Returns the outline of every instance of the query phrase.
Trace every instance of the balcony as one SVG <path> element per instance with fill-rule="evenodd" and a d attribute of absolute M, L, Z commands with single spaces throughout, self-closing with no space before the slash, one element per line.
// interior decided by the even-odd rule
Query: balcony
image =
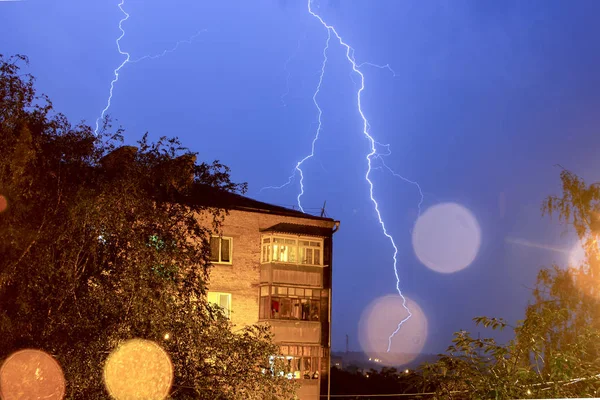
<path fill-rule="evenodd" d="M 277 343 L 301 343 L 320 344 L 322 335 L 320 322 L 312 321 L 290 320 L 285 320 L 271 319 L 262 321 L 271 325 L 274 336 L 274 341 Z"/>
<path fill-rule="evenodd" d="M 287 284 L 321 288 L 323 287 L 323 273 L 324 267 L 296 264 L 272 262 L 261 264 L 260 275 L 260 283 Z"/>

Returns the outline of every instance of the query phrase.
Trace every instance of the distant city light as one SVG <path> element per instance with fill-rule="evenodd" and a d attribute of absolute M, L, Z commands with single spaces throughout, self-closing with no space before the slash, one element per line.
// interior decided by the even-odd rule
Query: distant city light
<path fill-rule="evenodd" d="M 164 338 L 165 340 L 169 340 L 170 339 L 170 335 L 169 333 L 165 333 Z"/>
<path fill-rule="evenodd" d="M 409 369 L 406 369 L 404 372 L 407 374 L 410 372 Z"/>

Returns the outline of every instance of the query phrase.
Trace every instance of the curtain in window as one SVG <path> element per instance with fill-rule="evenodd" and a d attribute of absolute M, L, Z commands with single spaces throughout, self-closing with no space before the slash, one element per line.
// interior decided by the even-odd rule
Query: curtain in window
<path fill-rule="evenodd" d="M 230 262 L 230 239 L 221 239 L 221 261 L 224 262 Z"/>
<path fill-rule="evenodd" d="M 220 238 L 216 237 L 211 237 L 210 240 L 210 261 L 219 261 L 219 244 Z"/>

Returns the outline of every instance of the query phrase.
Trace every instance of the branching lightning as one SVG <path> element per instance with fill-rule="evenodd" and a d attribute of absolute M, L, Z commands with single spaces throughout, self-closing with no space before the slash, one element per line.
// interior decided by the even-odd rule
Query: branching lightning
<path fill-rule="evenodd" d="M 365 62 L 357 64 L 354 55 L 354 49 L 345 42 L 333 26 L 329 25 L 316 13 L 312 9 L 311 4 L 313 0 L 307 0 L 308 12 L 321 23 L 326 30 L 328 35 L 323 52 L 323 59 L 318 83 L 313 96 L 313 101 L 318 113 L 318 126 L 311 145 L 311 153 L 298 162 L 289 177 L 287 182 L 279 186 L 262 187 L 261 192 L 266 189 L 281 189 L 291 184 L 298 173 L 300 177 L 300 192 L 297 197 L 297 203 L 301 211 L 305 211 L 300 201 L 304 193 L 304 174 L 302 168 L 303 163 L 313 157 L 315 153 L 315 146 L 322 129 L 322 116 L 323 112 L 316 98 L 320 92 L 326 67 L 328 60 L 327 53 L 332 35 L 336 38 L 340 45 L 346 49 L 345 55 L 352 68 L 352 72 L 360 77 L 360 86 L 357 92 L 357 108 L 363 123 L 363 133 L 370 144 L 370 150 L 366 157 L 368 167 L 365 178 L 369 186 L 369 194 L 377 215 L 378 221 L 384 234 L 389 240 L 394 250 L 393 255 L 393 266 L 396 279 L 396 289 L 402 300 L 402 304 L 408 315 L 398 323 L 397 328 L 389 337 L 387 352 L 391 350 L 392 339 L 399 331 L 404 323 L 413 316 L 407 305 L 407 301 L 400 288 L 400 280 L 397 267 L 398 248 L 393 237 L 388 231 L 379 209 L 379 204 L 374 195 L 374 185 L 371 179 L 371 171 L 375 169 L 386 169 L 393 175 L 412 185 L 416 186 L 420 194 L 420 200 L 418 206 L 418 214 L 420 215 L 424 197 L 421 188 L 417 182 L 410 180 L 395 172 L 384 162 L 383 157 L 391 155 L 390 147 L 377 142 L 369 132 L 370 125 L 362 109 L 362 94 L 365 88 L 365 77 L 359 68 L 366 66 L 389 70 L 395 78 L 396 74 L 389 64 L 381 65 Z M 387 153 L 378 153 L 376 145 L 387 148 Z M 374 159 L 380 162 L 381 166 L 373 166 Z M 355 82 L 351 73 L 351 79 Z"/>
<path fill-rule="evenodd" d="M 421 214 L 421 207 L 423 203 L 424 199 L 424 194 L 419 184 L 415 181 L 413 181 L 397 173 L 385 163 L 383 157 L 391 155 L 390 144 L 385 144 L 387 145 L 382 145 L 388 150 L 388 154 L 376 154 L 373 158 L 378 160 L 381 164 L 382 167 L 388 171 L 394 176 L 399 178 L 405 182 L 415 186 L 419 192 L 420 198 L 417 208 L 418 208 L 418 216 L 422 215 Z"/>
<path fill-rule="evenodd" d="M 286 107 L 287 105 L 285 101 L 285 97 L 289 94 L 290 90 L 290 85 L 291 71 L 288 71 L 288 65 L 298 52 L 303 38 L 299 39 L 298 38 L 297 46 L 293 53 L 290 55 L 284 64 L 284 71 L 286 71 L 286 91 L 281 95 L 280 100 L 282 104 L 283 107 Z"/>
<path fill-rule="evenodd" d="M 96 121 L 94 133 L 97 135 L 99 127 L 99 122 L 104 118 L 106 113 L 110 107 L 113 95 L 114 86 L 118 82 L 120 70 L 127 64 L 133 64 L 148 59 L 157 59 L 162 57 L 177 50 L 182 43 L 192 44 L 193 40 L 201 34 L 201 33 L 206 32 L 206 29 L 199 31 L 186 40 L 177 41 L 173 48 L 164 50 L 163 52 L 155 55 L 146 55 L 132 60 L 130 53 L 126 52 L 121 49 L 120 42 L 125 35 L 125 31 L 123 28 L 122 24 L 129 19 L 130 16 L 123 8 L 125 0 L 121 0 L 118 6 L 120 10 L 125 16 L 119 22 L 119 30 L 121 31 L 121 35 L 116 39 L 116 43 L 119 54 L 126 56 L 125 60 L 114 70 L 114 77 L 111 83 L 106 107 L 102 110 L 101 114 Z"/>
<path fill-rule="evenodd" d="M 301 167 L 303 163 L 314 156 L 315 149 L 315 145 L 319 137 L 322 127 L 322 111 L 317 100 L 317 97 L 320 92 L 328 59 L 327 54 L 331 37 L 331 34 L 328 30 L 328 35 L 325 46 L 323 50 L 323 60 L 317 86 L 312 98 L 315 106 L 318 112 L 317 125 L 317 129 L 311 145 L 311 153 L 303 158 L 297 163 L 288 180 L 285 184 L 278 186 L 273 186 L 262 188 L 261 191 L 267 189 L 280 189 L 287 186 L 293 182 L 297 172 L 300 176 L 300 192 L 297 197 L 297 203 L 300 209 L 304 213 L 304 209 L 301 203 L 301 198 L 304 193 L 304 175 Z"/>
<path fill-rule="evenodd" d="M 381 65 L 376 64 L 368 62 L 363 62 L 356 66 L 357 69 L 359 69 L 363 66 L 365 65 L 381 69 L 388 69 L 393 75 L 393 77 L 396 77 L 396 74 L 389 64 Z"/>
<path fill-rule="evenodd" d="M 370 198 L 374 206 L 378 220 L 384 234 L 389 240 L 394 250 L 393 255 L 393 262 L 394 272 L 396 279 L 396 289 L 402 300 L 403 307 L 407 311 L 408 315 L 398 323 L 396 330 L 389 336 L 387 352 L 391 351 L 392 338 L 398 333 L 404 323 L 413 316 L 407 305 L 407 301 L 400 288 L 400 280 L 397 267 L 397 262 L 398 248 L 393 237 L 388 231 L 379 209 L 379 204 L 374 195 L 374 184 L 370 177 L 372 169 L 373 159 L 377 159 L 391 172 L 410 183 L 417 185 L 422 197 L 422 191 L 416 182 L 409 181 L 392 171 L 383 161 L 377 151 L 376 142 L 369 132 L 369 123 L 362 109 L 362 94 L 365 88 L 365 77 L 359 66 L 366 65 L 382 68 L 387 68 L 395 75 L 394 71 L 388 65 L 384 66 L 368 63 L 364 63 L 357 65 L 354 55 L 354 49 L 345 42 L 333 26 L 329 25 L 316 13 L 312 9 L 311 4 L 312 0 L 307 0 L 308 11 L 313 17 L 317 19 L 328 32 L 328 36 L 325 49 L 328 48 L 330 39 L 332 34 L 336 37 L 340 45 L 346 49 L 346 58 L 350 64 L 353 72 L 359 76 L 360 80 L 360 86 L 357 92 L 357 108 L 363 123 L 363 133 L 370 144 L 370 151 L 366 156 L 368 166 L 365 178 L 368 183 Z M 303 193 L 303 174 L 300 165 L 314 154 L 314 145 L 319 132 L 321 128 L 321 110 L 317 105 L 319 112 L 319 127 L 312 148 L 313 152 L 298 163 L 296 167 L 300 174 L 301 192 L 297 199 L 300 206 L 300 198 Z M 327 59 L 325 58 L 322 71 L 324 70 Z M 320 89 L 321 79 L 317 91 Z"/>
<path fill-rule="evenodd" d="M 178 49 L 181 44 L 185 43 L 191 45 L 196 38 L 202 33 L 207 32 L 207 29 L 203 29 L 198 32 L 187 39 L 178 41 L 171 49 L 167 49 L 160 53 L 155 55 L 146 55 L 137 59 L 129 61 L 129 63 L 136 63 L 148 59 L 154 60 L 163 57 L 168 54 L 174 52 Z"/>

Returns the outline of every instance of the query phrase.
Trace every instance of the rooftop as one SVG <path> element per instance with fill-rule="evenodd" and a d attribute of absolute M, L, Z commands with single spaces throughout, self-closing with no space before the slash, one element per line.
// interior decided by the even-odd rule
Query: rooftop
<path fill-rule="evenodd" d="M 192 184 L 192 190 L 191 197 L 184 195 L 179 197 L 179 201 L 186 202 L 190 202 L 205 206 L 227 209 L 270 214 L 316 220 L 336 222 L 332 218 L 314 215 L 297 210 L 281 206 L 271 204 L 259 201 L 237 194 L 211 186 L 203 184 L 196 184 L 194 181 L 194 175 L 190 174 L 189 179 L 183 183 L 185 185 Z M 103 167 L 108 171 L 122 171 L 125 166 L 134 162 L 136 153 L 139 148 L 132 146 L 121 146 L 103 157 L 102 162 Z M 191 173 L 196 160 L 196 155 L 185 154 L 168 161 L 169 164 L 180 163 L 188 166 Z M 174 182 L 174 186 L 182 182 L 178 183 Z"/>
<path fill-rule="evenodd" d="M 237 194 L 207 186 L 202 186 L 197 188 L 197 192 L 194 197 L 200 201 L 203 205 L 228 209 L 252 212 L 263 213 L 309 219 L 328 221 L 335 222 L 332 218 L 313 215 L 305 212 L 263 202 Z"/>

